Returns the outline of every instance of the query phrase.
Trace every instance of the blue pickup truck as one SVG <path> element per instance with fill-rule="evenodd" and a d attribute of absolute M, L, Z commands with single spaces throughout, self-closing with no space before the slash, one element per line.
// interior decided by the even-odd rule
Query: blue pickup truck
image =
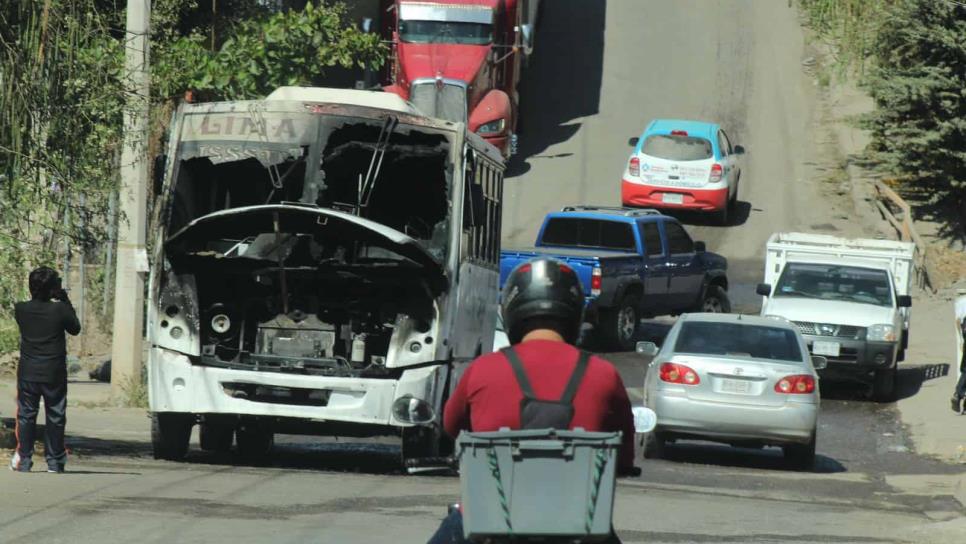
<path fill-rule="evenodd" d="M 501 289 L 509 273 L 518 265 L 536 257 L 552 257 L 572 267 L 580 277 L 587 301 L 585 320 L 593 324 L 601 339 L 614 349 L 631 350 L 634 346 L 636 328 L 639 318 L 696 311 L 731 312 L 728 295 L 727 264 L 725 257 L 705 251 L 704 242 L 694 242 L 678 221 L 655 210 L 582 206 L 565 208 L 547 215 L 539 232 L 534 248 L 502 250 L 501 255 Z"/>

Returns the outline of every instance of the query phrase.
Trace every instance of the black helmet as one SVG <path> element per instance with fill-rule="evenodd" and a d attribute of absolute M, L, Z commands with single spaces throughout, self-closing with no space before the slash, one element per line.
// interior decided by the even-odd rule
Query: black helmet
<path fill-rule="evenodd" d="M 516 267 L 507 279 L 503 290 L 501 309 L 504 325 L 509 341 L 513 344 L 520 342 L 527 333 L 536 328 L 552 328 L 561 334 L 568 343 L 575 343 L 579 334 L 584 304 L 584 297 L 578 276 L 570 267 L 550 258 L 538 258 Z"/>

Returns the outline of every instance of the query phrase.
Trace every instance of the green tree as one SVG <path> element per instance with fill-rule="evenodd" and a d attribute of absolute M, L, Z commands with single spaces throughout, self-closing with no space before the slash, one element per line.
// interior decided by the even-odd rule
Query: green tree
<path fill-rule="evenodd" d="M 875 102 L 876 108 L 864 121 L 872 133 L 871 152 L 890 170 L 934 194 L 934 198 L 952 198 L 962 207 L 966 204 L 966 9 L 950 2 L 931 0 L 903 0 L 884 21 L 873 49 L 874 66 L 866 85 Z"/>

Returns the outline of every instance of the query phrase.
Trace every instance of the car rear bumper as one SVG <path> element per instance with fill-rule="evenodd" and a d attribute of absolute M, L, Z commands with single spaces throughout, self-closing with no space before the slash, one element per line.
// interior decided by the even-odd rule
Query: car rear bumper
<path fill-rule="evenodd" d="M 782 406 L 774 407 L 733 404 L 689 399 L 680 391 L 652 391 L 650 406 L 658 415 L 658 431 L 724 441 L 756 441 L 770 444 L 807 443 L 815 432 L 818 413 L 818 404 L 789 402 Z"/>
<path fill-rule="evenodd" d="M 729 193 L 727 186 L 719 189 L 702 189 L 671 187 L 655 186 L 631 182 L 625 179 L 622 183 L 622 203 L 626 206 L 634 206 L 658 208 L 706 211 L 715 211 L 723 209 L 727 205 Z M 663 202 L 665 193 L 682 195 L 682 203 L 676 204 Z"/>

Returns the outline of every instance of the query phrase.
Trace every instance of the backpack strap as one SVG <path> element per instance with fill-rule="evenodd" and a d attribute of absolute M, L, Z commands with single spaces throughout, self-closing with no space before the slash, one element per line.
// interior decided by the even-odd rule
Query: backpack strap
<path fill-rule="evenodd" d="M 591 354 L 581 350 L 579 357 L 574 370 L 566 386 L 563 394 L 559 403 L 571 405 L 588 366 Z"/>
<path fill-rule="evenodd" d="M 536 399 L 534 391 L 527 376 L 522 362 L 512 346 L 502 350 L 502 352 L 510 364 L 515 374 L 519 386 L 525 398 Z"/>

